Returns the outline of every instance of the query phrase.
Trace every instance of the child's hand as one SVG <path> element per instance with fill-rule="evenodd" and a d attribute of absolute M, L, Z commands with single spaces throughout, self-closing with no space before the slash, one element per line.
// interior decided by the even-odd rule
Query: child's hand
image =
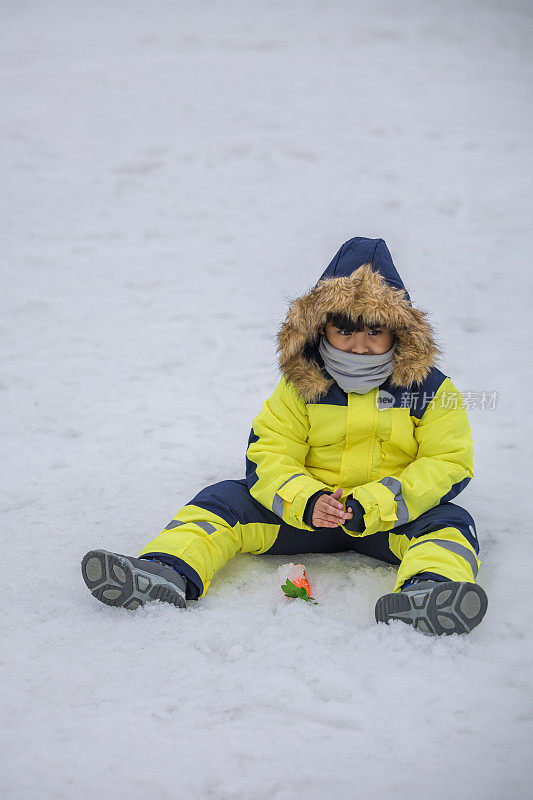
<path fill-rule="evenodd" d="M 316 502 L 313 509 L 312 522 L 313 526 L 317 528 L 322 527 L 329 527 L 334 528 L 344 523 L 344 521 L 352 518 L 352 511 L 345 512 L 342 505 L 339 501 L 343 491 L 342 488 L 338 488 L 334 493 L 321 495 Z"/>

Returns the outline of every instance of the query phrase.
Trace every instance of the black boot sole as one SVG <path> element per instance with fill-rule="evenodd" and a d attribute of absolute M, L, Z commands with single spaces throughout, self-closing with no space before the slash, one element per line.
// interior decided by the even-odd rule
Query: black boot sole
<path fill-rule="evenodd" d="M 141 559 L 132 558 L 104 550 L 91 550 L 84 556 L 81 566 L 83 579 L 95 598 L 106 605 L 123 607 L 132 611 L 148 602 L 160 600 L 178 607 L 186 608 L 185 593 L 165 579 L 144 569 Z"/>
<path fill-rule="evenodd" d="M 476 584 L 465 582 L 453 582 L 439 582 L 426 587 L 420 586 L 400 592 L 385 595 L 377 601 L 375 609 L 376 621 L 387 623 L 395 618 L 411 625 L 427 635 L 444 635 L 468 633 L 481 622 L 487 609 L 488 601 L 484 590 Z"/>

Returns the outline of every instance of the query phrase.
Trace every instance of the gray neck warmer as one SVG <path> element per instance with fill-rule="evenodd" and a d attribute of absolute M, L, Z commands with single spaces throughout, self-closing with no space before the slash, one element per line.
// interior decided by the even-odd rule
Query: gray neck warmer
<path fill-rule="evenodd" d="M 321 335 L 319 345 L 319 352 L 323 359 L 326 370 L 335 380 L 343 391 L 347 393 L 353 392 L 364 394 L 383 383 L 393 370 L 393 364 L 395 345 L 382 355 L 364 355 L 345 352 L 336 348 L 330 344 L 325 335 Z"/>

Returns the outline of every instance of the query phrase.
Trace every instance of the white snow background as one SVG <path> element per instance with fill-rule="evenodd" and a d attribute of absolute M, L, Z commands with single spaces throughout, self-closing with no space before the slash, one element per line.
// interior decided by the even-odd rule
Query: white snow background
<path fill-rule="evenodd" d="M 530 428 L 531 256 L 531 4 L 525 0 L 284 1 L 158 0 L 2 0 L 0 8 L 1 290 L 0 336 L 2 599 L 2 798 L 198 798 L 274 800 L 332 798 L 524 798 L 531 782 L 531 491 Z M 252 420 L 278 382 L 274 337 L 290 300 L 308 290 L 343 242 L 356 235 L 385 238 L 416 305 L 429 310 L 444 351 L 440 366 L 465 393 L 499 392 L 496 409 L 470 410 L 476 445 L 476 478 L 457 501 L 475 516 L 481 545 L 480 583 L 490 597 L 486 620 L 468 636 L 429 638 L 400 623 L 376 626 L 373 604 L 394 585 L 394 568 L 352 553 L 302 557 L 319 606 L 287 600 L 279 589 L 289 557 L 239 555 L 217 574 L 206 597 L 183 611 L 158 603 L 132 613 L 95 602 L 82 581 L 79 562 L 88 549 L 102 547 L 135 556 L 204 485 L 244 475 L 245 450 Z"/>

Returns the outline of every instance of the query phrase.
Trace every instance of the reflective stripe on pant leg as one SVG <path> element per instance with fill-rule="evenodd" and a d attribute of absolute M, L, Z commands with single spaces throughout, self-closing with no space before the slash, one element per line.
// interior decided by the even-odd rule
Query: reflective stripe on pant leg
<path fill-rule="evenodd" d="M 402 562 L 398 571 L 394 591 L 399 591 L 403 585 L 405 581 L 417 574 L 424 572 L 431 572 L 445 576 L 452 581 L 458 581 L 475 582 L 480 562 L 472 546 L 457 528 L 447 527 L 404 543 L 402 549 Z"/>
<path fill-rule="evenodd" d="M 426 539 L 425 542 L 416 542 L 410 545 L 410 550 L 427 542 L 432 542 L 450 551 L 455 553 L 468 561 L 472 569 L 473 577 L 477 576 L 479 568 L 479 563 L 474 553 L 466 546 L 454 541 L 434 539 Z"/>
<path fill-rule="evenodd" d="M 157 552 L 171 555 L 183 560 L 198 574 L 203 584 L 203 597 L 215 573 L 219 569 L 238 552 L 260 553 L 268 550 L 276 538 L 280 524 L 271 512 L 262 508 L 251 496 L 242 481 L 224 481 L 203 490 L 188 504 L 181 509 L 161 533 L 144 547 L 140 555 Z"/>

